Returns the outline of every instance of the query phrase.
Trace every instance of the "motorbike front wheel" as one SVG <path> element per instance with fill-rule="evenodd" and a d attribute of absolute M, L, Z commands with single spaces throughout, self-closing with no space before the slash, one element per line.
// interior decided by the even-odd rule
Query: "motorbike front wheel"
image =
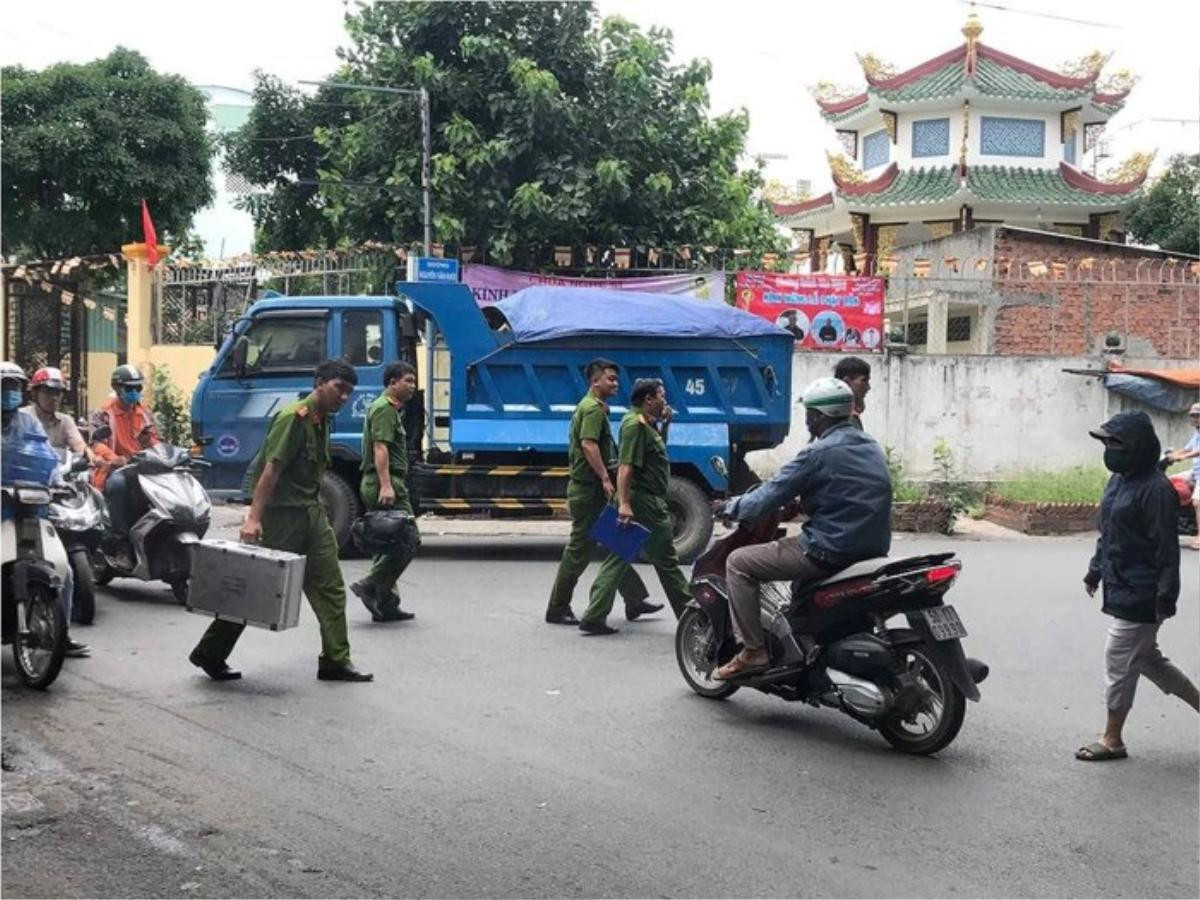
<path fill-rule="evenodd" d="M 89 625 L 93 623 L 95 611 L 95 585 L 89 552 L 83 547 L 70 552 L 69 558 L 73 579 L 73 588 L 71 617 L 73 622 L 82 625 Z"/>
<path fill-rule="evenodd" d="M 54 682 L 62 666 L 67 642 L 67 624 L 57 596 L 48 586 L 32 582 L 28 587 L 28 596 L 25 602 L 25 630 L 14 634 L 13 643 L 14 662 L 20 679 L 27 687 L 44 690 Z"/>
<path fill-rule="evenodd" d="M 717 657 L 718 650 L 711 622 L 704 612 L 693 607 L 687 607 L 677 625 L 675 644 L 677 660 L 681 673 L 691 689 L 701 696 L 711 699 L 723 699 L 736 692 L 739 686 L 713 680 L 712 674 L 719 665 Z"/>
<path fill-rule="evenodd" d="M 904 752 L 921 755 L 933 754 L 944 748 L 954 740 L 964 720 L 966 703 L 964 695 L 953 682 L 950 673 L 937 656 L 931 653 L 925 645 L 910 645 L 900 648 L 903 664 L 915 681 L 920 693 L 908 709 L 891 713 L 879 723 L 879 729 L 884 738 L 895 748 Z"/>

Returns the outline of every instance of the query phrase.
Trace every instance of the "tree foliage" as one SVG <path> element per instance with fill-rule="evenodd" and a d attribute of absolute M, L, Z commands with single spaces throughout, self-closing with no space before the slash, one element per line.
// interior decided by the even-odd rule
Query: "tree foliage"
<path fill-rule="evenodd" d="M 58 64 L 37 72 L 17 66 L 2 69 L 4 111 L 2 126 L 3 254 L 47 258 L 114 251 L 124 242 L 141 239 L 141 199 L 148 201 L 160 240 L 183 235 L 194 214 L 213 199 L 210 171 L 213 148 L 205 129 L 205 96 L 180 77 L 157 74 L 139 53 L 119 47 L 107 57 L 87 64 Z"/>
<path fill-rule="evenodd" d="M 1169 158 L 1167 169 L 1150 187 L 1146 194 L 1133 205 L 1126 218 L 1127 228 L 1138 242 L 1155 244 L 1167 251 L 1196 255 L 1200 252 L 1200 156 L 1179 154 Z"/>
<path fill-rule="evenodd" d="M 408 3 L 367 5 L 345 20 L 349 41 L 335 79 L 373 85 L 429 89 L 432 109 L 434 240 L 486 247 L 491 260 L 529 263 L 531 247 L 584 243 L 670 247 L 684 245 L 781 250 L 770 214 L 757 197 L 762 182 L 757 168 L 739 171 L 749 123 L 745 112 L 708 116 L 710 65 L 702 60 L 671 64 L 672 36 L 661 28 L 644 31 L 618 17 L 599 22 L 591 4 L 567 2 Z M 375 240 L 406 242 L 421 238 L 421 135 L 416 98 L 327 88 L 308 100 L 268 76 L 259 77 L 252 120 L 229 143 L 232 168 L 268 191 L 250 203 L 257 218 L 260 250 L 294 248 L 300 243 Z M 320 188 L 296 183 L 297 178 L 322 182 Z M 311 132 L 311 141 L 280 139 Z"/>

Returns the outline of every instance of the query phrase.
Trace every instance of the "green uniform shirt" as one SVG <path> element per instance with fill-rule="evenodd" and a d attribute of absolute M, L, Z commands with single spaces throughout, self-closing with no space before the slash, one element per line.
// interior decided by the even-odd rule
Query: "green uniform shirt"
<path fill-rule="evenodd" d="M 364 473 L 374 473 L 374 443 L 381 442 L 387 444 L 389 473 L 403 482 L 406 478 L 409 466 L 406 433 L 401 415 L 401 407 L 394 406 L 386 392 L 375 399 L 368 409 L 364 423 L 361 468 Z"/>
<path fill-rule="evenodd" d="M 331 457 L 328 416 L 318 419 L 314 406 L 313 395 L 282 407 L 273 417 L 263 444 L 253 462 L 251 469 L 251 485 L 256 486 L 266 462 L 275 462 L 280 471 L 278 482 L 267 507 L 299 507 L 318 506 L 321 475 L 329 467 Z"/>
<path fill-rule="evenodd" d="M 630 493 L 640 493 L 662 497 L 666 496 L 670 472 L 669 462 L 665 443 L 657 430 L 641 419 L 641 409 L 635 406 L 627 412 L 621 423 L 619 442 L 619 463 L 634 467 Z"/>
<path fill-rule="evenodd" d="M 601 458 L 606 466 L 610 465 L 615 455 L 615 447 L 606 405 L 589 392 L 578 404 L 572 417 L 569 433 L 569 461 L 571 482 L 591 486 L 599 486 L 601 482 L 584 455 L 581 442 L 586 439 L 597 442 Z"/>

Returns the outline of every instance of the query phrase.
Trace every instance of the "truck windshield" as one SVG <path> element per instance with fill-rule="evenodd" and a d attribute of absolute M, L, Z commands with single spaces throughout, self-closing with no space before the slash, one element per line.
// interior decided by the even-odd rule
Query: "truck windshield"
<path fill-rule="evenodd" d="M 262 318 L 250 324 L 243 335 L 248 343 L 246 358 L 246 372 L 258 374 L 311 371 L 326 357 L 326 317 L 298 317 Z M 234 375 L 233 354 L 229 354 L 224 361 L 219 374 L 230 376 Z"/>

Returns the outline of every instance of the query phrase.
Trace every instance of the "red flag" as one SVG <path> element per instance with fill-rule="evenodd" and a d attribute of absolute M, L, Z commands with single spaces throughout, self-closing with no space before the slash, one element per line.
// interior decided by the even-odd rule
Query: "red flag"
<path fill-rule="evenodd" d="M 146 201 L 142 199 L 142 222 L 147 255 L 148 267 L 151 271 L 158 262 L 157 240 L 155 230 Z"/>

